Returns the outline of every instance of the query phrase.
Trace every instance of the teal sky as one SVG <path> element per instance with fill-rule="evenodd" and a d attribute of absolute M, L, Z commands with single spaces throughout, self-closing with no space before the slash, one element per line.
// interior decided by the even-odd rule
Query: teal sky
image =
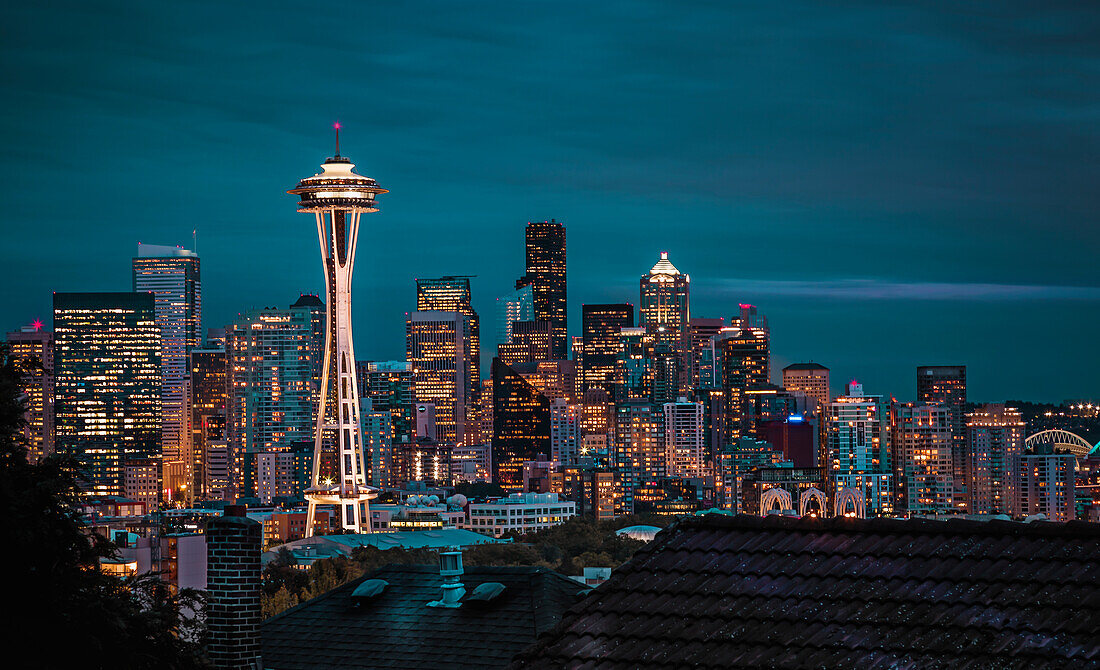
<path fill-rule="evenodd" d="M 250 307 L 285 304 L 322 285 L 314 228 L 284 192 L 332 153 L 331 122 L 342 121 L 342 150 L 391 192 L 362 232 L 355 287 L 356 349 L 361 358 L 402 358 L 404 312 L 414 307 L 414 277 L 470 273 L 490 352 L 494 301 L 523 271 L 523 223 L 555 216 L 568 226 L 571 330 L 577 333 L 582 302 L 637 302 L 637 280 L 663 249 L 692 280 L 693 315 L 729 317 L 739 302 L 754 302 L 771 319 L 775 368 L 809 358 L 831 367 L 837 387 L 854 376 L 870 391 L 912 399 L 919 364 L 967 364 L 972 400 L 1096 398 L 1100 367 L 1095 334 L 1100 323 L 1099 229 L 1100 7 L 1086 3 L 955 3 L 882 2 L 651 2 L 147 3 L 20 3 L 7 8 L 0 43 L 0 165 L 6 237 L 0 253 L 0 312 L 8 330 L 49 314 L 51 291 L 128 290 L 129 262 L 137 242 L 189 245 L 196 227 L 203 270 L 206 327 L 220 326 Z"/>

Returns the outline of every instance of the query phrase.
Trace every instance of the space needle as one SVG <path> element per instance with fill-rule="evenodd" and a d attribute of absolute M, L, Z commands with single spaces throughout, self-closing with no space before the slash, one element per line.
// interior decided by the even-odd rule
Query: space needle
<path fill-rule="evenodd" d="M 378 489 L 367 485 L 351 323 L 351 283 L 361 214 L 378 212 L 377 195 L 387 193 L 374 179 L 355 174 L 353 162 L 339 154 L 339 123 L 335 123 L 337 151 L 321 165 L 322 172 L 303 179 L 288 193 L 299 196 L 298 211 L 315 215 L 325 277 L 327 298 L 326 330 L 322 377 L 315 429 L 311 484 L 305 493 L 308 505 L 306 534 L 312 536 L 317 505 L 336 506 L 342 529 L 353 532 L 370 532 L 369 500 L 377 497 Z M 325 450 L 335 454 L 335 463 L 328 461 L 325 473 L 322 468 Z"/>

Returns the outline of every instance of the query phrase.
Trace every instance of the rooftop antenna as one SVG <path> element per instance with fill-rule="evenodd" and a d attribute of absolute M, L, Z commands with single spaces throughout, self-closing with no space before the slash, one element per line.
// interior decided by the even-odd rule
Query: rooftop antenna
<path fill-rule="evenodd" d="M 341 125 L 337 120 L 333 126 L 335 130 L 336 140 L 336 146 L 335 157 L 340 157 L 339 142 L 339 132 Z"/>

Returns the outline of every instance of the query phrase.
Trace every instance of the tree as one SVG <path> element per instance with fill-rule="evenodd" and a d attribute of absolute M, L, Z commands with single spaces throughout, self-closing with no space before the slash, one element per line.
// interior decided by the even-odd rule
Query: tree
<path fill-rule="evenodd" d="M 86 532 L 77 507 L 79 493 L 75 462 L 63 455 L 52 455 L 32 465 L 27 460 L 27 450 L 22 432 L 24 409 L 20 382 L 34 363 L 13 357 L 6 346 L 0 346 L 0 509 L 6 510 L 10 541 L 5 548 L 11 567 L 7 575 L 12 586 L 7 595 L 22 593 L 24 597 L 9 605 L 12 639 L 19 644 L 8 652 L 28 651 L 36 667 L 133 668 L 181 669 L 207 667 L 198 640 L 201 636 L 201 598 L 195 592 L 171 593 L 163 583 L 151 576 L 123 580 L 100 571 L 98 559 L 113 556 L 116 548 L 103 537 Z"/>

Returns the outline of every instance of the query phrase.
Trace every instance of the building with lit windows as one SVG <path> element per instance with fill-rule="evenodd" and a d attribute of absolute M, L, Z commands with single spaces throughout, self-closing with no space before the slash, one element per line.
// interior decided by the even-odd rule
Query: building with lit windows
<path fill-rule="evenodd" d="M 669 261 L 667 252 L 661 252 L 659 261 L 640 279 L 639 325 L 655 336 L 657 345 L 666 344 L 678 363 L 676 389 L 672 396 L 674 400 L 682 385 L 686 389 L 690 375 L 689 351 L 691 347 L 689 336 L 690 306 L 690 277 L 682 273 Z"/>
<path fill-rule="evenodd" d="M 85 491 L 92 495 L 125 495 L 125 465 L 133 459 L 161 459 L 160 409 L 161 397 L 160 332 L 155 320 L 154 296 L 148 293 L 54 293 L 54 375 L 56 451 L 75 457 L 85 476 Z"/>
<path fill-rule="evenodd" d="M 740 437 L 753 434 L 752 417 L 748 410 L 746 391 L 769 383 L 770 355 L 769 332 L 766 328 L 752 327 L 731 327 L 722 329 L 715 341 L 716 352 L 719 358 L 726 415 L 722 440 L 729 443 Z"/>
<path fill-rule="evenodd" d="M 54 351 L 53 332 L 44 329 L 40 320 L 18 331 L 7 333 L 7 341 L 10 355 L 24 362 L 21 389 L 26 405 L 24 416 L 23 436 L 28 452 L 28 461 L 34 463 L 53 452 L 54 428 L 54 386 L 53 355 Z"/>
<path fill-rule="evenodd" d="M 523 492 L 523 464 L 550 453 L 551 431 L 551 415 L 550 402 L 520 375 L 498 358 L 494 358 L 492 365 L 493 395 L 493 422 L 492 457 L 493 481 L 507 491 Z"/>
<path fill-rule="evenodd" d="M 398 443 L 394 438 L 392 412 L 383 410 L 376 410 L 371 398 L 360 395 L 361 410 L 360 414 L 363 424 L 364 456 L 368 473 L 367 481 L 373 486 L 382 487 L 394 485 L 394 445 Z M 363 377 L 359 377 L 360 383 Z"/>
<path fill-rule="evenodd" d="M 580 428 L 580 408 L 576 405 L 572 405 L 562 398 L 557 398 L 550 401 L 550 458 L 561 466 L 575 463 L 580 453 L 582 444 Z"/>
<path fill-rule="evenodd" d="M 552 349 L 552 360 L 568 359 L 566 234 L 563 223 L 551 219 L 550 221 L 534 221 L 528 223 L 525 230 L 526 275 L 516 282 L 517 291 L 528 285 L 532 288 L 534 320 L 550 321 L 553 336 Z"/>
<path fill-rule="evenodd" d="M 223 348 L 211 349 L 195 349 L 190 352 L 190 398 L 191 460 L 190 471 L 192 475 L 189 485 L 187 498 L 192 501 L 221 495 L 207 487 L 207 472 L 210 460 L 215 451 L 219 451 L 226 439 L 228 366 L 226 353 Z"/>
<path fill-rule="evenodd" d="M 897 493 L 896 511 L 913 515 L 952 513 L 957 510 L 954 497 L 951 425 L 951 411 L 947 406 L 913 403 L 895 403 L 892 408 L 892 455 Z"/>
<path fill-rule="evenodd" d="M 666 472 L 669 476 L 683 478 L 698 478 L 706 476 L 708 470 L 705 458 L 704 406 L 700 403 L 690 402 L 685 398 L 679 398 L 676 402 L 664 403 L 663 408 L 664 415 Z"/>
<path fill-rule="evenodd" d="M 197 253 L 180 247 L 152 245 L 138 243 L 137 254 L 132 260 L 133 292 L 151 292 L 155 298 L 155 319 L 161 333 L 162 403 L 162 451 L 165 464 L 183 462 L 183 467 L 165 467 L 166 487 L 176 490 L 189 485 L 192 459 L 189 425 L 189 352 L 202 345 L 200 261 Z M 169 471 L 182 473 L 182 480 L 167 476 Z"/>
<path fill-rule="evenodd" d="M 629 304 L 584 304 L 582 308 L 582 332 L 580 350 L 574 347 L 574 356 L 580 368 L 578 375 L 578 388 L 581 393 L 593 387 L 603 388 L 609 395 L 614 395 L 616 383 L 618 361 L 622 348 L 622 329 L 634 326 L 634 307 Z"/>
<path fill-rule="evenodd" d="M 357 366 L 357 380 L 360 386 L 359 398 L 363 399 L 367 398 L 371 399 L 373 411 L 388 411 L 391 415 L 391 422 L 394 442 L 398 443 L 411 441 L 414 431 L 413 406 L 413 365 L 406 361 L 358 361 Z"/>
<path fill-rule="evenodd" d="M 281 449 L 298 442 L 311 442 L 314 436 L 313 363 L 311 356 L 312 318 L 308 307 L 256 309 L 241 315 L 226 331 L 226 354 L 228 370 L 227 435 L 239 496 L 257 496 L 254 463 L 256 454 Z M 335 453 L 331 452 L 326 462 L 330 477 L 335 465 Z"/>
<path fill-rule="evenodd" d="M 1048 445 L 1039 447 L 1032 453 L 1022 453 L 1011 458 L 1011 482 L 1009 494 L 1011 498 L 1010 514 L 1018 519 L 1042 513 L 1051 521 L 1071 521 L 1075 519 L 1075 471 L 1078 457 L 1071 453 L 1056 452 Z"/>
<path fill-rule="evenodd" d="M 863 492 L 867 516 L 891 515 L 894 510 L 894 472 L 891 462 L 891 441 L 889 409 L 882 396 L 862 394 L 862 386 L 857 386 L 859 393 L 842 396 L 824 404 L 822 410 L 821 464 L 825 474 L 824 491 L 832 502 L 836 492 L 848 488 Z"/>
<path fill-rule="evenodd" d="M 655 487 L 667 475 L 666 442 L 663 405 L 642 401 L 628 401 L 614 405 L 615 429 L 613 462 L 615 471 L 615 499 L 616 515 L 632 514 L 635 510 L 635 491 L 642 487 Z"/>
<path fill-rule="evenodd" d="M 458 312 L 465 317 L 463 338 L 465 372 L 462 381 L 467 414 L 464 438 L 453 443 L 473 444 L 480 441 L 480 425 L 476 416 L 480 406 L 481 378 L 480 321 L 477 312 L 473 309 L 471 299 L 470 276 L 447 276 L 439 278 L 416 280 L 417 312 Z"/>
<path fill-rule="evenodd" d="M 514 493 L 505 498 L 483 503 L 470 503 L 469 508 L 468 530 L 499 538 L 508 532 L 520 534 L 542 530 L 563 523 L 576 515 L 576 504 L 571 501 L 560 500 L 558 494 L 552 493 Z"/>
<path fill-rule="evenodd" d="M 797 363 L 789 365 L 782 370 L 782 385 L 789 393 L 800 393 L 814 400 L 822 406 L 830 401 L 830 369 L 820 364 L 809 362 L 811 363 Z"/>
<path fill-rule="evenodd" d="M 1026 424 L 1018 410 L 997 404 L 989 404 L 974 412 L 967 415 L 966 440 L 967 448 L 968 510 L 969 514 L 1011 514 L 1012 506 L 1008 488 L 1011 484 L 1013 459 L 1023 454 Z"/>
<path fill-rule="evenodd" d="M 768 442 L 749 437 L 741 437 L 730 443 L 724 443 L 718 448 L 714 458 L 715 468 L 715 495 L 717 508 L 736 513 L 745 513 L 743 495 L 744 483 L 749 474 L 761 467 L 778 466 L 784 462 L 783 454 Z"/>
<path fill-rule="evenodd" d="M 550 361 L 552 357 L 552 330 L 550 321 L 540 320 L 536 321 L 518 321 L 512 324 L 511 340 L 498 346 L 497 355 L 506 365 L 512 366 L 524 363 L 536 363 L 540 361 Z"/>
<path fill-rule="evenodd" d="M 916 389 L 917 395 L 917 402 L 929 404 L 938 402 L 948 408 L 951 434 L 954 496 L 958 507 L 965 509 L 969 498 L 967 465 L 969 460 L 966 455 L 966 419 L 964 415 L 967 400 L 966 381 L 966 366 L 918 366 L 917 371 Z"/>
<path fill-rule="evenodd" d="M 435 407 L 435 421 L 438 442 L 451 445 L 476 443 L 472 436 L 478 431 L 470 423 L 475 414 L 470 407 L 471 400 L 467 395 L 466 381 L 468 372 L 465 337 L 468 331 L 465 315 L 455 311 L 418 311 L 406 315 L 406 360 L 412 365 L 413 379 L 412 388 L 414 403 L 432 403 Z"/>
<path fill-rule="evenodd" d="M 562 498 L 575 502 L 577 515 L 592 517 L 598 521 L 611 520 L 615 515 L 615 484 L 614 473 L 609 469 L 590 466 L 575 465 L 562 467 Z"/>
<path fill-rule="evenodd" d="M 562 399 L 569 403 L 573 403 L 575 383 L 575 371 L 574 362 L 569 360 L 543 361 L 527 363 L 517 363 L 509 366 L 549 400 Z"/>

